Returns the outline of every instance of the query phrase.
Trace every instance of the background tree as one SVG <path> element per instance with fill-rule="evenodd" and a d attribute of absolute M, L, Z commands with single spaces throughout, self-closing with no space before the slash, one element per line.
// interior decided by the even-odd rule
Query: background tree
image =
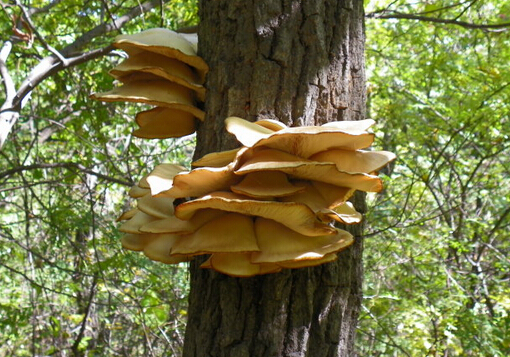
<path fill-rule="evenodd" d="M 110 48 L 113 37 L 121 32 L 135 33 L 146 27 L 164 26 L 174 28 L 196 24 L 196 8 L 193 2 L 139 2 L 79 1 L 66 0 L 19 2 L 4 5 L 0 14 L 1 48 L 11 45 L 10 51 L 2 50 L 2 85 L 12 84 L 19 100 L 25 98 L 24 106 L 14 105 L 14 114 L 19 115 L 9 134 L 0 154 L 0 295 L 0 356 L 27 356 L 112 355 L 149 356 L 179 354 L 186 311 L 187 288 L 185 267 L 169 267 L 149 262 L 137 255 L 126 254 L 120 247 L 115 220 L 122 207 L 125 193 L 145 168 L 167 159 L 185 164 L 189 161 L 189 140 L 145 143 L 131 136 L 135 107 L 119 105 L 106 105 L 89 99 L 90 93 L 112 87 L 112 79 L 106 74 L 113 62 L 120 61 L 123 54 Z M 27 32 L 25 14 L 31 18 L 33 41 L 20 41 L 18 32 Z M 8 87 L 0 96 L 4 109 L 11 106 Z M 67 67 L 55 54 L 56 50 L 68 61 Z M 85 57 L 88 61 L 78 64 L 72 59 Z M 99 52 L 108 57 L 88 56 Z"/>
<path fill-rule="evenodd" d="M 390 175 L 385 195 L 375 198 L 378 209 L 368 212 L 369 228 L 367 236 L 365 300 L 360 323 L 359 351 L 361 355 L 382 356 L 502 356 L 510 354 L 509 282 L 509 179 L 509 71 L 505 57 L 509 55 L 509 1 L 441 1 L 413 3 L 406 1 L 382 2 L 376 1 L 367 10 L 367 35 L 369 112 L 386 128 L 380 142 L 383 147 L 397 153 L 399 159 Z"/>

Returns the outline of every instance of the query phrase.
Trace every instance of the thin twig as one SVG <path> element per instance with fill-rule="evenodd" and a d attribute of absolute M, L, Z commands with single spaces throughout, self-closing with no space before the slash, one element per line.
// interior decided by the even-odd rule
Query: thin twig
<path fill-rule="evenodd" d="M 19 166 L 2 172 L 0 172 L 0 179 L 7 177 L 20 172 L 38 169 L 45 169 L 64 168 L 74 170 L 78 170 L 84 173 L 92 175 L 102 179 L 106 181 L 116 183 L 127 186 L 132 186 L 133 182 L 115 178 L 99 173 L 87 168 L 82 165 L 78 163 L 70 162 L 64 162 L 60 163 L 43 163 L 28 165 Z"/>
<path fill-rule="evenodd" d="M 497 24 L 483 24 L 469 23 L 464 21 L 460 21 L 452 19 L 445 19 L 414 14 L 410 14 L 395 12 L 389 14 L 374 12 L 365 15 L 366 18 L 373 19 L 404 19 L 421 21 L 452 25 L 460 26 L 461 27 L 471 29 L 489 30 L 492 29 L 504 29 L 510 27 L 510 22 L 508 22 Z"/>

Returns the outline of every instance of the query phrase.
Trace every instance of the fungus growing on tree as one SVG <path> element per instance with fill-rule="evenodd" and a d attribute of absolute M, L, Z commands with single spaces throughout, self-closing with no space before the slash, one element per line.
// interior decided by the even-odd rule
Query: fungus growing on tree
<path fill-rule="evenodd" d="M 92 94 L 92 98 L 108 102 L 120 101 L 142 103 L 157 107 L 138 113 L 135 120 L 140 129 L 134 130 L 133 135 L 147 139 L 161 139 L 188 135 L 196 131 L 196 120 L 204 120 L 205 114 L 197 105 L 205 99 L 204 77 L 208 70 L 207 64 L 197 55 L 196 44 L 196 37 L 177 33 L 170 30 L 158 28 L 145 31 L 132 35 L 119 35 L 114 42 L 114 46 L 125 51 L 129 57 L 109 72 L 113 77 L 123 84 L 107 92 Z"/>
<path fill-rule="evenodd" d="M 351 234 L 334 226 L 336 222 L 347 224 L 360 223 L 362 216 L 348 200 L 356 190 L 379 192 L 382 188 L 381 180 L 376 176 L 377 171 L 394 159 L 394 154 L 382 151 L 362 151 L 373 142 L 373 135 L 367 131 L 374 121 L 339 122 L 313 127 L 290 128 L 276 121 L 265 120 L 253 123 L 237 118 L 228 118 L 225 126 L 244 146 L 240 149 L 208 154 L 193 164 L 196 168 L 186 172 L 181 166 L 167 164 L 159 165 L 132 190 L 131 195 L 138 198 L 138 208 L 125 213 L 120 217 L 126 220 L 119 229 L 127 234 L 121 241 L 126 249 L 142 251 L 150 258 L 167 263 L 186 261 L 198 255 L 212 254 L 200 267 L 213 269 L 229 275 L 243 277 L 277 272 L 284 268 L 291 269 L 318 265 L 335 260 L 338 252 L 353 244 L 354 238 Z"/>

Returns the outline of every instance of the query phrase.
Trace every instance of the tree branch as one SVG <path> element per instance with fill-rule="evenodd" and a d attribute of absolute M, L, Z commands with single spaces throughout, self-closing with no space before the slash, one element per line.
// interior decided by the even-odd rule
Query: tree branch
<path fill-rule="evenodd" d="M 12 43 L 9 41 L 5 41 L 0 51 L 0 75 L 3 79 L 5 89 L 6 97 L 5 102 L 11 102 L 14 97 L 16 93 L 15 85 L 9 72 L 6 63 L 8 57 L 12 48 Z"/>
<path fill-rule="evenodd" d="M 0 109 L 0 150 L 6 142 L 7 137 L 16 121 L 18 120 L 19 114 L 31 92 L 35 87 L 45 79 L 63 69 L 68 68 L 101 56 L 111 51 L 113 47 L 109 46 L 79 54 L 79 50 L 89 44 L 94 39 L 105 34 L 119 29 L 128 22 L 139 15 L 152 9 L 160 4 L 160 0 L 151 0 L 133 8 L 128 12 L 111 23 L 102 23 L 79 37 L 72 43 L 64 48 L 59 52 L 59 56 L 49 49 L 53 54 L 42 59 L 31 71 L 25 79 L 10 102 L 6 100 Z"/>
<path fill-rule="evenodd" d="M 44 163 L 28 165 L 21 166 L 1 172 L 0 173 L 0 179 L 7 177 L 20 172 L 38 169 L 45 169 L 64 168 L 72 170 L 78 170 L 84 173 L 95 176 L 106 181 L 123 185 L 128 186 L 132 186 L 133 182 L 115 178 L 99 173 L 87 168 L 80 164 L 72 162 L 65 162 L 61 163 Z"/>
<path fill-rule="evenodd" d="M 42 13 L 47 12 L 52 8 L 60 3 L 65 0 L 55 0 L 48 3 L 48 4 L 43 7 L 40 8 L 32 7 L 29 8 L 28 11 L 30 15 Z"/>
<path fill-rule="evenodd" d="M 510 28 L 510 22 L 503 23 L 497 24 L 478 24 L 465 22 L 452 19 L 445 19 L 426 16 L 413 14 L 409 14 L 394 12 L 387 14 L 384 12 L 373 12 L 365 15 L 366 18 L 375 19 L 404 19 L 421 21 L 452 25 L 460 26 L 461 27 L 471 29 L 478 29 L 482 30 L 499 29 Z"/>
<path fill-rule="evenodd" d="M 20 0 L 16 0 L 16 4 L 20 9 L 26 22 L 30 28 L 37 38 L 46 49 L 54 55 L 62 62 L 66 64 L 67 60 L 54 48 L 46 42 L 46 41 L 39 32 L 36 27 L 32 21 L 29 13 L 25 7 L 18 1 Z"/>
<path fill-rule="evenodd" d="M 29 76 L 20 86 L 12 102 L 11 108 L 7 108 L 3 110 L 20 111 L 23 107 L 22 103 L 24 98 L 28 96 L 31 91 L 44 80 L 63 69 L 69 68 L 96 58 L 101 57 L 114 49 L 112 45 L 80 54 L 73 57 L 67 58 L 66 63 L 56 61 L 54 56 L 47 57 L 40 62 L 37 66 L 33 68 Z M 0 143 L 0 149 L 1 147 L 1 141 Z"/>
<path fill-rule="evenodd" d="M 65 47 L 61 52 L 63 56 L 69 56 L 92 41 L 93 39 L 110 32 L 118 30 L 129 21 L 143 13 L 148 11 L 159 5 L 159 0 L 151 0 L 133 8 L 127 13 L 116 20 L 112 23 L 103 23 L 97 26 L 93 29 L 87 32 L 74 41 L 73 43 Z"/>

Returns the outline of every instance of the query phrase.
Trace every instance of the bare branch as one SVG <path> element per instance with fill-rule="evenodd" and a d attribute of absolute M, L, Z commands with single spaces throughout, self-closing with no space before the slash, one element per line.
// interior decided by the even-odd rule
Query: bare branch
<path fill-rule="evenodd" d="M 16 92 L 14 83 L 9 73 L 6 63 L 8 57 L 12 48 L 12 44 L 10 41 L 6 41 L 2 47 L 0 51 L 0 74 L 3 79 L 5 89 L 6 97 L 5 102 L 11 102 L 14 97 Z"/>
<path fill-rule="evenodd" d="M 72 162 L 63 162 L 61 163 L 44 163 L 21 166 L 1 172 L 0 173 L 0 179 L 7 177 L 20 172 L 38 169 L 46 169 L 63 168 L 73 170 L 77 170 L 84 173 L 95 176 L 106 181 L 123 185 L 128 186 L 132 186 L 133 182 L 115 178 L 99 173 L 87 168 L 80 164 Z"/>
<path fill-rule="evenodd" d="M 30 15 L 48 12 L 49 10 L 63 1 L 65 0 L 55 0 L 48 3 L 48 4 L 41 8 L 31 7 L 28 10 L 28 11 Z"/>
<path fill-rule="evenodd" d="M 395 12 L 388 14 L 377 12 L 365 14 L 366 18 L 375 19 L 404 19 L 421 21 L 452 25 L 460 26 L 461 27 L 471 29 L 489 30 L 494 29 L 505 29 L 510 27 L 510 22 L 508 22 L 497 24 L 478 24 L 465 22 L 452 19 L 445 19 L 413 14 L 407 14 L 403 13 Z"/>
<path fill-rule="evenodd" d="M 103 23 L 79 37 L 71 44 L 65 47 L 59 52 L 60 56 L 56 55 L 54 50 L 52 55 L 44 58 L 32 69 L 30 73 L 25 79 L 11 101 L 6 101 L 0 109 L 0 149 L 3 147 L 9 134 L 19 117 L 19 113 L 23 107 L 25 101 L 36 86 L 45 79 L 61 70 L 102 56 L 112 50 L 112 46 L 94 50 L 84 53 L 80 53 L 79 50 L 89 44 L 94 39 L 105 34 L 119 29 L 128 22 L 139 15 L 152 9 L 160 4 L 160 0 L 151 0 L 133 8 L 128 12 L 111 23 Z M 59 2 L 56 0 L 51 4 Z"/>
<path fill-rule="evenodd" d="M 93 39 L 108 33 L 119 29 L 129 21 L 143 13 L 148 11 L 159 5 L 159 0 L 151 0 L 133 8 L 127 13 L 116 20 L 112 23 L 103 23 L 97 26 L 93 29 L 87 32 L 74 41 L 73 43 L 65 47 L 61 52 L 64 56 L 69 56 L 92 41 Z"/>
<path fill-rule="evenodd" d="M 18 1 L 20 0 L 16 0 L 16 5 L 20 8 L 23 15 L 25 21 L 28 25 L 37 38 L 47 50 L 56 56 L 59 60 L 65 64 L 66 64 L 67 60 L 54 48 L 46 42 L 46 41 L 39 32 L 36 27 L 32 21 L 29 13 L 25 7 Z"/>
<path fill-rule="evenodd" d="M 22 101 L 37 85 L 47 78 L 63 69 L 72 67 L 90 60 L 101 57 L 113 50 L 114 47 L 110 45 L 106 47 L 94 50 L 68 58 L 65 64 L 56 60 L 54 56 L 47 57 L 40 62 L 37 66 L 33 68 L 28 78 L 23 82 L 18 90 L 12 103 L 12 107 L 7 109 L 16 111 L 20 111 L 22 108 Z"/>
<path fill-rule="evenodd" d="M 32 285 L 40 288 L 41 289 L 52 292 L 57 294 L 62 295 L 76 299 L 76 295 L 70 294 L 63 291 L 59 291 L 40 284 L 25 274 L 25 273 L 18 270 L 1 262 L 0 261 L 0 265 L 13 273 L 21 276 L 22 277 Z"/>

